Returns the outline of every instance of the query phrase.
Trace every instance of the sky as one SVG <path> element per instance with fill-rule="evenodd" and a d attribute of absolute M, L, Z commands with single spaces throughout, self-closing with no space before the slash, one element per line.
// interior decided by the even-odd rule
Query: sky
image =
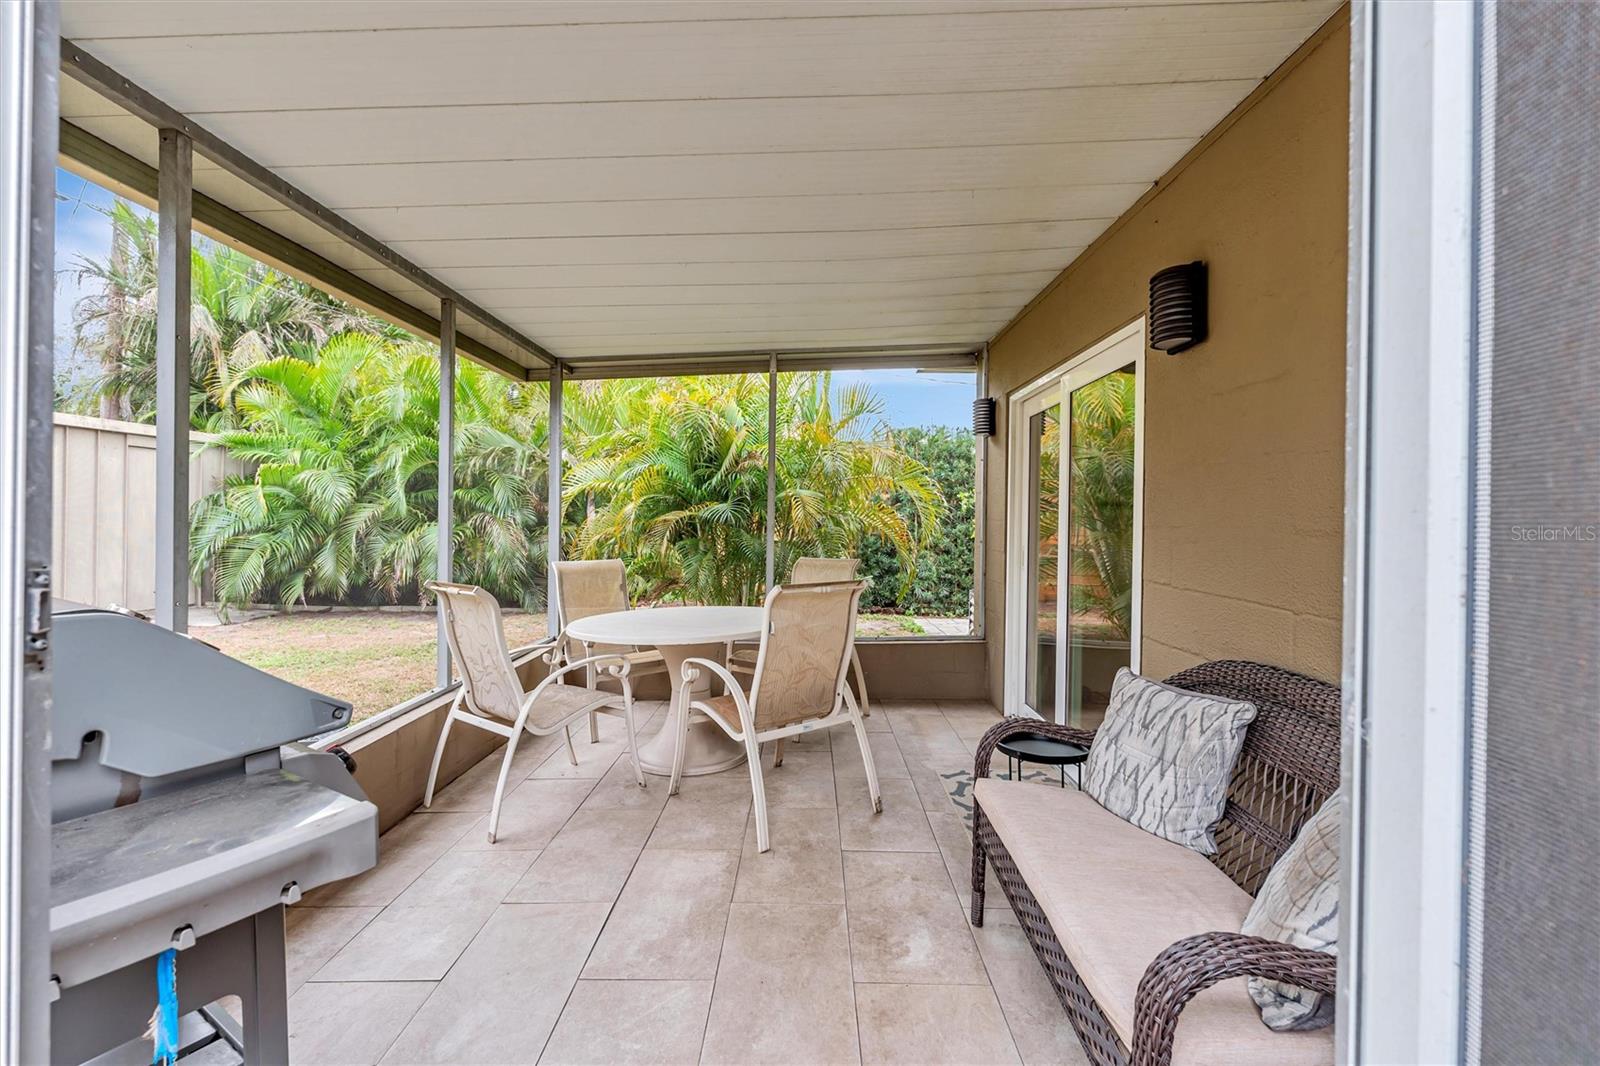
<path fill-rule="evenodd" d="M 83 178 L 59 168 L 56 173 L 56 207 L 55 258 L 56 284 L 54 313 L 57 365 L 66 365 L 72 353 L 72 310 L 84 292 L 76 276 L 77 264 L 81 258 L 105 259 L 110 253 L 110 223 L 106 213 L 115 198 L 109 191 Z"/>
<path fill-rule="evenodd" d="M 112 192 L 58 167 L 56 215 L 56 289 L 55 326 L 57 366 L 72 365 L 72 309 L 84 293 L 76 278 L 76 264 L 83 258 L 105 259 L 110 249 L 110 223 L 105 213 L 114 199 Z M 970 426 L 975 387 L 974 374 L 945 371 L 920 372 L 910 369 L 835 371 L 833 378 L 836 388 L 862 383 L 869 384 L 883 402 L 885 419 L 896 428 L 914 426 Z"/>
<path fill-rule="evenodd" d="M 970 427 L 976 384 L 974 374 L 948 371 L 918 371 L 910 369 L 834 371 L 833 381 L 835 388 L 862 383 L 868 384 L 884 403 L 884 418 L 894 427 L 929 426 Z"/>

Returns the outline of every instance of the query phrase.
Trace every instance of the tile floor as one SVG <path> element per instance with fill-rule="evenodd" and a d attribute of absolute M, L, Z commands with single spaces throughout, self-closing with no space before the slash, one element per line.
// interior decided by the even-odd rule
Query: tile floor
<path fill-rule="evenodd" d="M 633 783 L 620 720 L 604 718 L 600 744 L 578 743 L 579 767 L 550 739 L 518 750 L 496 845 L 487 845 L 485 825 L 500 758 L 491 756 L 383 837 L 381 865 L 359 878 L 317 890 L 289 912 L 291 1056 L 298 1064 L 420 1063 L 1084 1063 L 1083 1054 L 998 887 L 981 930 L 967 922 L 969 843 L 943 775 L 971 769 L 973 746 L 997 713 L 982 702 L 880 703 L 868 723 L 884 799 L 883 814 L 872 814 L 858 748 L 848 729 L 790 744 L 782 768 L 767 773 L 771 852 L 756 853 L 747 770 L 686 779 L 679 797 L 668 798 L 663 777 L 641 790 Z M 654 732 L 665 710 L 660 704 L 640 704 L 642 732 Z"/>

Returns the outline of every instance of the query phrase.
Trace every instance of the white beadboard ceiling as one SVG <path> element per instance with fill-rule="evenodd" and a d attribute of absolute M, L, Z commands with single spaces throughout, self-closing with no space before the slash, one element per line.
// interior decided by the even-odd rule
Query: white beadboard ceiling
<path fill-rule="evenodd" d="M 579 364 L 642 354 L 983 344 L 1338 8 L 1338 0 L 818 2 L 358 2 L 327 0 L 200 4 L 175 0 L 63 0 L 63 35 L 561 357 Z M 434 313 L 438 301 L 238 179 L 197 158 L 195 188 Z M 85 88 L 63 80 L 62 117 L 148 163 L 156 160 L 150 127 Z M 472 323 L 464 331 L 505 346 Z"/>

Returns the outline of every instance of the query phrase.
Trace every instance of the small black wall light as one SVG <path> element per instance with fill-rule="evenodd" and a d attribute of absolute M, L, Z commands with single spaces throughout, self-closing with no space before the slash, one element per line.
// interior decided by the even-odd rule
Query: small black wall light
<path fill-rule="evenodd" d="M 979 436 L 992 436 L 996 431 L 996 402 L 994 398 L 983 397 L 974 401 L 973 410 L 973 432 Z"/>
<path fill-rule="evenodd" d="M 1150 280 L 1149 336 L 1152 348 L 1175 355 L 1205 341 L 1208 329 L 1206 265 L 1201 260 L 1160 270 Z"/>

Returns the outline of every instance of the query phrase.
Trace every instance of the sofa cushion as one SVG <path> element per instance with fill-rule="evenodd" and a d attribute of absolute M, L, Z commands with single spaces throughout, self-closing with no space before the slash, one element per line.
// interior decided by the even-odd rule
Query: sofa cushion
<path fill-rule="evenodd" d="M 1342 790 L 1334 792 L 1303 826 L 1294 841 L 1272 867 L 1248 913 L 1241 930 L 1245 934 L 1280 940 L 1295 946 L 1337 954 L 1339 900 L 1340 840 L 1345 807 Z M 1248 988 L 1266 1026 L 1278 1030 L 1313 1029 L 1333 1024 L 1334 997 L 1274 980 L 1251 976 Z"/>
<path fill-rule="evenodd" d="M 1198 933 L 1238 930 L 1253 900 L 1200 853 L 1142 831 L 1108 811 L 1083 792 L 1040 784 L 987 779 L 978 781 L 973 795 L 1001 839 L 1084 983 L 1122 1040 L 1131 1050 L 1137 986 L 1149 963 L 1170 944 Z M 1241 978 L 1221 982 L 1198 994 L 1180 1015 L 1173 1064 L 1262 1063 L 1301 1066 L 1333 1062 L 1332 1031 L 1274 1032 L 1264 1027 Z"/>
<path fill-rule="evenodd" d="M 1084 768 L 1084 789 L 1103 806 L 1143 829 L 1208 856 L 1217 852 L 1213 829 L 1224 813 L 1230 780 L 1249 725 L 1258 712 L 1253 704 L 1187 691 L 1142 677 L 1123 667 L 1117 671 L 1104 721 L 1095 734 Z"/>

